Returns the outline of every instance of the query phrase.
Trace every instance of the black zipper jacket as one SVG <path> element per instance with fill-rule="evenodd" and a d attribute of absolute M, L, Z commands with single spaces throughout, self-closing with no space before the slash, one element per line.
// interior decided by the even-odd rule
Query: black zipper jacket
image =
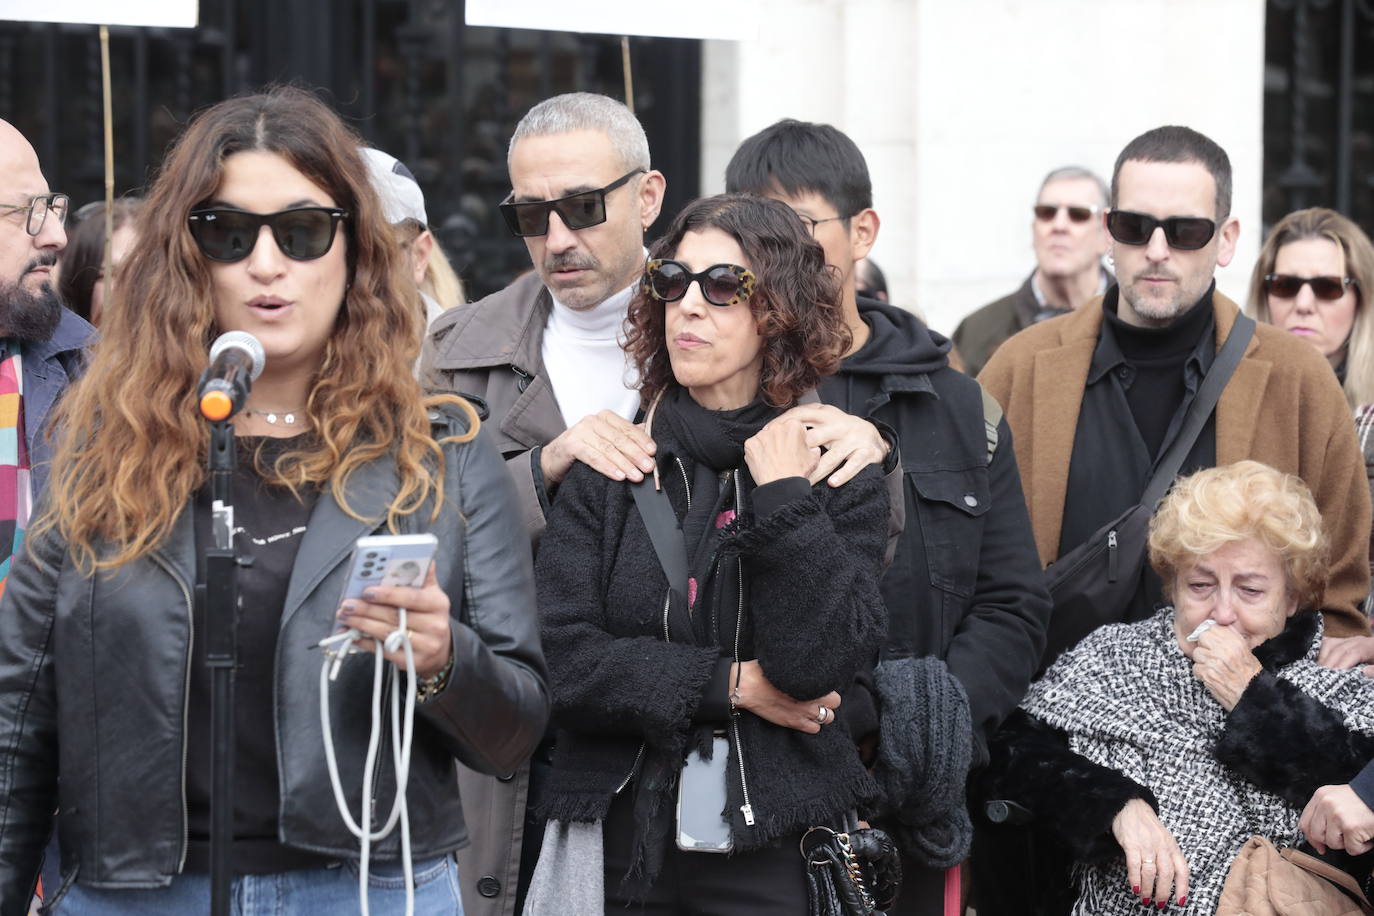
<path fill-rule="evenodd" d="M 888 425 L 897 435 L 904 474 L 905 524 L 895 557 L 881 584 L 889 622 L 884 658 L 933 656 L 943 659 L 967 692 L 973 729 L 975 767 L 987 761 L 987 741 L 1024 695 L 1042 652 L 1050 612 L 1007 423 L 996 420 L 996 446 L 989 461 L 989 438 L 983 392 L 977 382 L 948 366 L 949 343 L 907 311 L 872 300 L 859 299 L 860 313 L 872 335 L 818 390 L 823 402 Z"/>
<path fill-rule="evenodd" d="M 197 561 L 189 506 L 165 544 L 114 570 L 87 577 L 75 568 L 60 537 L 52 533 L 34 537 L 16 560 L 0 604 L 0 914 L 26 914 L 56 808 L 65 877 L 99 888 L 165 887 L 181 869 L 187 846 L 184 786 L 187 676 L 200 636 L 191 632 L 191 603 Z M 446 854 L 466 844 L 467 833 L 455 784 L 454 758 L 486 773 L 507 773 L 527 757 L 543 734 L 550 705 L 536 625 L 528 537 L 516 512 L 514 486 L 490 439 L 484 432 L 468 444 L 445 444 L 446 492 L 437 520 L 427 504 L 408 518 L 411 532 L 433 531 L 440 543 L 435 565 L 439 585 L 451 598 L 454 665 L 446 690 L 417 708 L 408 796 L 415 859 Z M 354 540 L 386 529 L 345 513 L 326 488 L 316 502 L 296 557 L 283 613 L 275 666 L 275 722 L 280 787 L 279 841 L 288 846 L 340 858 L 356 858 L 359 845 L 338 814 L 325 764 L 319 713 L 320 653 L 310 646 L 331 633 Z M 332 689 L 333 731 L 341 773 L 353 812 L 359 811 L 373 664 L 361 656 L 345 663 Z M 399 484 L 395 461 L 388 456 L 357 469 L 348 482 L 349 502 L 359 516 L 383 519 Z M 395 797 L 390 767 L 379 766 L 379 808 Z M 379 861 L 399 857 L 399 830 L 373 848 Z M 460 433 L 465 427 L 434 412 L 437 435 Z"/>
<path fill-rule="evenodd" d="M 863 767 L 850 732 L 841 721 L 812 735 L 780 727 L 743 711 L 733 724 L 719 669 L 734 657 L 733 619 L 719 626 L 719 645 L 676 639 L 682 628 L 669 621 L 670 637 L 665 640 L 665 613 L 668 584 L 627 484 L 612 481 L 579 463 L 561 485 L 539 553 L 536 574 L 544 646 L 550 662 L 557 741 L 553 769 L 540 815 L 567 822 L 602 820 L 614 796 L 641 773 L 669 773 L 669 782 L 649 788 L 668 793 L 697 726 L 712 724 L 732 728 L 727 795 L 736 851 L 757 848 L 780 836 L 830 821 L 874 795 L 877 788 Z M 741 660 L 759 659 L 771 684 L 796 699 L 810 699 L 850 688 L 859 670 L 871 665 L 881 641 L 886 617 L 877 585 L 887 536 L 888 498 L 879 468 L 871 466 L 843 487 L 807 486 L 801 478 L 768 485 L 799 484 L 798 491 L 760 518 L 746 489 L 743 510 L 719 540 L 723 588 L 741 567 L 746 610 L 739 639 Z M 687 492 L 696 472 L 663 423 L 655 423 L 661 480 L 679 520 L 687 515 Z"/>

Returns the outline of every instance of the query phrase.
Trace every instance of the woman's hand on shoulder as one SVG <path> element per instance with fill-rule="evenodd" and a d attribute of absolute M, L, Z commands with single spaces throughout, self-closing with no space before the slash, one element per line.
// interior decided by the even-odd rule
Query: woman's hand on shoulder
<path fill-rule="evenodd" d="M 730 673 L 733 706 L 746 710 L 774 724 L 814 735 L 835 722 L 835 711 L 841 704 L 840 694 L 833 691 L 815 700 L 798 701 L 774 687 L 766 678 L 758 661 L 752 660 L 734 664 Z M 823 707 L 827 712 L 821 713 Z"/>
<path fill-rule="evenodd" d="M 1318 665 L 1335 669 L 1345 669 L 1365 665 L 1365 675 L 1374 676 L 1374 636 L 1357 636 L 1353 637 L 1324 637 L 1318 656 Z"/>
<path fill-rule="evenodd" d="M 809 477 L 821 458 L 820 448 L 807 445 L 807 429 L 801 421 L 784 415 L 771 421 L 745 442 L 745 459 L 751 475 L 758 486 L 791 477 Z"/>
<path fill-rule="evenodd" d="M 350 600 L 343 602 L 337 614 L 341 626 L 355 628 L 371 639 L 359 643 L 361 647 L 372 651 L 398 628 L 399 608 L 406 608 L 417 678 L 431 678 L 448 665 L 452 650 L 449 597 L 438 585 L 435 570 L 432 563 L 425 582 L 421 588 L 405 586 L 388 587 L 376 586 L 365 589 L 364 600 Z M 384 657 L 405 669 L 404 647 L 398 646 L 395 651 L 385 651 Z"/>
<path fill-rule="evenodd" d="M 1127 879 L 1132 891 L 1147 906 L 1154 904 L 1162 907 L 1170 902 L 1171 888 L 1174 896 L 1171 900 L 1181 906 L 1185 904 L 1188 892 L 1189 868 L 1173 836 L 1148 803 L 1139 798 L 1128 801 L 1112 821 L 1112 832 L 1124 853 L 1127 869 Z"/>
<path fill-rule="evenodd" d="M 824 450 L 808 478 L 813 485 L 825 478 L 830 486 L 839 487 L 853 478 L 865 467 L 871 464 L 882 466 L 888 455 L 890 446 L 873 422 L 847 413 L 832 405 L 816 403 L 796 406 L 784 413 L 779 419 L 796 419 L 807 428 L 806 441 L 810 445 Z"/>
<path fill-rule="evenodd" d="M 1193 654 L 1193 675 L 1200 680 L 1221 706 L 1228 712 L 1232 711 L 1253 678 L 1262 671 L 1262 667 L 1243 637 L 1232 626 L 1214 626 L 1202 633 Z"/>

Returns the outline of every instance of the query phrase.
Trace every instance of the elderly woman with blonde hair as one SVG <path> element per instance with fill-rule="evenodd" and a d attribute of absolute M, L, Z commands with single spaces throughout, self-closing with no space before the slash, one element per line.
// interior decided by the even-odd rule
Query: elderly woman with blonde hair
<path fill-rule="evenodd" d="M 1299 843 L 1299 812 L 1320 786 L 1349 781 L 1374 754 L 1374 682 L 1357 670 L 1333 670 L 1316 664 L 1323 631 L 1319 606 L 1328 577 L 1326 537 L 1312 496 L 1303 481 L 1251 460 L 1199 472 L 1178 482 L 1150 524 L 1149 553 L 1170 602 L 1149 620 L 1101 628 L 1067 653 L 1033 687 L 997 742 L 989 785 L 994 797 L 1013 799 L 1031 810 L 1038 826 L 1062 843 L 1077 864 L 1075 914 L 1137 913 L 1141 905 L 1212 913 L 1236 854 L 1256 834 L 1283 846 Z M 1360 871 L 1347 856 L 1332 864 Z"/>

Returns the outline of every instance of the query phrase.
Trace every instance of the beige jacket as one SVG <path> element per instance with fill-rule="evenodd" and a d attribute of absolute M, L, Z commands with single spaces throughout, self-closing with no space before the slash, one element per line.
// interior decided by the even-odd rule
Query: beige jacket
<path fill-rule="evenodd" d="M 1368 552 L 1371 520 L 1370 496 L 1361 452 L 1344 395 L 1328 363 L 1308 344 L 1272 326 L 1259 325 L 1216 408 L 1217 463 L 1225 465 L 1248 457 L 1301 477 L 1311 488 L 1331 541 L 1331 577 L 1324 606 L 1329 636 L 1370 635 L 1370 626 L 1360 609 L 1370 587 Z M 1010 338 L 994 353 L 978 379 L 1003 406 L 1012 433 L 1037 547 L 1045 566 L 1057 558 L 1073 444 L 1083 392 L 1103 321 L 1100 296 L 1073 313 L 1032 326 Z M 1218 292 L 1213 296 L 1218 346 L 1226 338 L 1240 309 Z"/>

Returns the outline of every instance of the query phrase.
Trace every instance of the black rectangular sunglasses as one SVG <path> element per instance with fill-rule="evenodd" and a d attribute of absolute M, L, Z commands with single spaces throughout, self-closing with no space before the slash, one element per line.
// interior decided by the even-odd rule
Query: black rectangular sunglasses
<path fill-rule="evenodd" d="M 555 210 L 566 227 L 572 231 L 588 228 L 606 222 L 605 196 L 623 185 L 636 175 L 644 173 L 646 169 L 634 169 L 602 188 L 585 191 L 552 200 L 517 202 L 513 201 L 514 191 L 498 206 L 510 231 L 518 237 L 535 237 L 547 234 L 549 213 Z"/>
<path fill-rule="evenodd" d="M 1205 247 L 1215 234 L 1218 225 L 1214 220 L 1200 217 L 1171 217 L 1161 220 L 1149 215 L 1131 211 L 1112 210 L 1107 213 L 1107 228 L 1112 237 L 1119 243 L 1136 246 L 1147 245 L 1156 228 L 1162 226 L 1169 246 L 1177 250 L 1196 250 Z"/>
<path fill-rule="evenodd" d="M 312 260 L 324 256 L 332 247 L 338 224 L 349 217 L 349 212 L 338 208 L 318 207 L 300 207 L 267 214 L 261 214 L 235 209 L 195 209 L 187 216 L 190 232 L 204 255 L 212 260 L 233 263 L 248 257 L 254 249 L 262 226 L 269 226 L 277 245 L 284 255 L 295 260 Z"/>
<path fill-rule="evenodd" d="M 1270 273 L 1264 277 L 1264 289 L 1270 295 L 1285 299 L 1296 297 L 1304 285 L 1310 285 L 1314 297 L 1319 300 L 1332 301 L 1340 299 L 1348 286 L 1353 284 L 1353 278 L 1332 276 L 1301 277 L 1292 275 Z"/>

